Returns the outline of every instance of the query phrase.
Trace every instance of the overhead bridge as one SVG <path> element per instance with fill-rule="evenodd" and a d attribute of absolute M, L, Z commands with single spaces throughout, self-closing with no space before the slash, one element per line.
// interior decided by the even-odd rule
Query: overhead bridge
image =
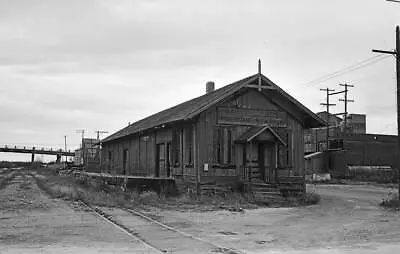
<path fill-rule="evenodd" d="M 61 149 L 46 148 L 26 147 L 27 146 L 21 147 L 4 145 L 0 147 L 0 152 L 18 153 L 22 153 L 31 154 L 32 156 L 32 163 L 34 160 L 35 154 L 49 155 L 53 155 L 57 156 L 57 161 L 59 162 L 62 156 L 66 156 L 71 157 L 75 156 L 75 153 L 70 151 L 70 150 L 66 151 Z"/>

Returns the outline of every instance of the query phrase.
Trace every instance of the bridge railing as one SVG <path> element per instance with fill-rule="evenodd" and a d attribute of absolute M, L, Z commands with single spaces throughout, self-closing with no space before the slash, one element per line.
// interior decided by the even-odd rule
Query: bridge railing
<path fill-rule="evenodd" d="M 27 150 L 45 151 L 52 152 L 70 152 L 68 153 L 75 152 L 70 150 L 66 151 L 64 149 L 58 148 L 60 149 L 47 148 L 43 147 L 27 146 L 20 146 L 4 144 L 0 144 L 0 148 L 9 149 Z"/>

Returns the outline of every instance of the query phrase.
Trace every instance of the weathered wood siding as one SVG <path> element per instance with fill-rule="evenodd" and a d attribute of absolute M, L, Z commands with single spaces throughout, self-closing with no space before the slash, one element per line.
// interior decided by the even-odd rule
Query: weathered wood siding
<path fill-rule="evenodd" d="M 247 89 L 247 88 L 202 112 L 199 116 L 191 121 L 178 123 L 164 128 L 159 128 L 140 135 L 134 135 L 118 140 L 104 144 L 102 151 L 102 160 L 104 168 L 108 168 L 113 172 L 122 172 L 123 164 L 123 150 L 128 149 L 127 167 L 126 173 L 130 175 L 154 176 L 156 172 L 157 160 L 157 144 L 164 144 L 162 152 L 166 154 L 167 145 L 171 144 L 170 158 L 171 176 L 185 180 L 206 182 L 216 180 L 227 180 L 238 179 L 243 161 L 243 145 L 234 143 L 240 136 L 252 127 L 244 123 L 234 124 L 218 123 L 218 108 L 222 107 L 226 108 L 275 111 L 279 113 L 284 112 L 286 128 L 282 128 L 289 151 L 289 167 L 280 168 L 277 176 L 304 176 L 304 141 L 303 136 L 304 132 L 303 125 L 299 120 L 299 116 L 295 117 L 296 110 L 286 110 L 291 105 L 284 102 L 275 103 L 274 98 L 270 98 L 268 92 L 259 92 L 255 89 Z M 217 154 L 217 141 L 218 135 L 228 135 L 232 141 L 230 147 L 222 147 L 225 157 L 230 151 L 230 163 L 218 161 Z M 167 177 L 167 170 L 166 165 L 160 169 L 160 177 Z M 111 150 L 113 159 L 108 161 L 108 154 Z M 217 128 L 226 128 L 221 133 Z M 208 165 L 208 170 L 205 170 L 205 165 Z M 278 161 L 274 156 L 274 162 Z"/>
<path fill-rule="evenodd" d="M 216 143 L 217 127 L 223 127 L 228 128 L 231 132 L 232 136 L 232 140 L 236 140 L 252 126 L 238 125 L 219 125 L 217 122 L 217 108 L 222 106 L 241 107 L 251 109 L 280 110 L 286 112 L 286 110 L 275 104 L 264 95 L 253 89 L 237 95 L 210 108 L 206 111 L 201 113 L 196 123 L 198 143 L 198 165 L 202 182 L 209 181 L 225 176 L 237 176 L 240 171 L 240 166 L 243 165 L 243 146 L 237 144 L 233 144 L 231 150 L 232 165 L 222 165 L 217 163 L 216 158 Z M 304 149 L 303 128 L 301 123 L 289 113 L 287 113 L 286 126 L 288 133 L 289 165 L 279 170 L 278 176 L 302 176 L 304 173 L 304 165 L 303 161 L 304 153 Z M 208 171 L 204 170 L 204 164 L 208 164 Z"/>

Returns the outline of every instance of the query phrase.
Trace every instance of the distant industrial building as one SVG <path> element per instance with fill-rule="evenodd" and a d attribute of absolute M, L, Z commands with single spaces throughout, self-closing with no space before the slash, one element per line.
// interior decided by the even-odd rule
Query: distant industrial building
<path fill-rule="evenodd" d="M 348 135 L 361 134 L 366 134 L 366 114 L 348 114 L 346 121 L 346 128 L 343 119 L 333 114 L 329 114 L 329 149 L 337 149 L 338 145 L 341 139 L 337 137 L 342 137 L 345 132 L 347 136 Z M 320 152 L 328 150 L 326 142 L 326 127 L 319 128 L 314 128 L 306 130 L 304 136 L 305 150 L 305 154 L 308 154 L 316 152 Z M 327 111 L 315 113 L 326 122 L 327 120 Z"/>
<path fill-rule="evenodd" d="M 366 115 L 364 114 L 349 114 L 347 117 L 347 123 L 346 125 L 348 129 L 347 133 L 356 134 L 366 134 Z"/>
<path fill-rule="evenodd" d="M 98 166 L 100 162 L 100 153 L 99 140 L 97 139 L 87 138 L 83 138 L 82 141 L 81 146 L 79 149 L 75 150 L 75 157 L 74 164 L 77 166 L 84 166 L 87 168 L 98 167 Z"/>
<path fill-rule="evenodd" d="M 392 135 L 370 134 L 366 133 L 366 114 L 348 114 L 345 124 L 343 119 L 331 114 L 329 116 L 329 133 L 328 148 L 326 142 L 326 127 L 309 129 L 305 131 L 304 139 L 305 145 L 305 166 L 307 174 L 311 172 L 333 170 L 340 175 L 345 174 L 347 166 L 384 166 L 397 167 L 396 160 L 397 146 L 397 136 Z M 326 121 L 327 117 L 327 112 L 319 112 L 318 115 Z"/>

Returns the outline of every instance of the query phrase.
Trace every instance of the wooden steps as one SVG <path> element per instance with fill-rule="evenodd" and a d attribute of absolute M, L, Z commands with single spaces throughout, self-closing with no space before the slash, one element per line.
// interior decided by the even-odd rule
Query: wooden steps
<path fill-rule="evenodd" d="M 251 186 L 251 190 L 257 202 L 270 203 L 276 203 L 284 200 L 284 198 L 278 188 L 275 184 L 257 183 L 252 183 Z"/>

